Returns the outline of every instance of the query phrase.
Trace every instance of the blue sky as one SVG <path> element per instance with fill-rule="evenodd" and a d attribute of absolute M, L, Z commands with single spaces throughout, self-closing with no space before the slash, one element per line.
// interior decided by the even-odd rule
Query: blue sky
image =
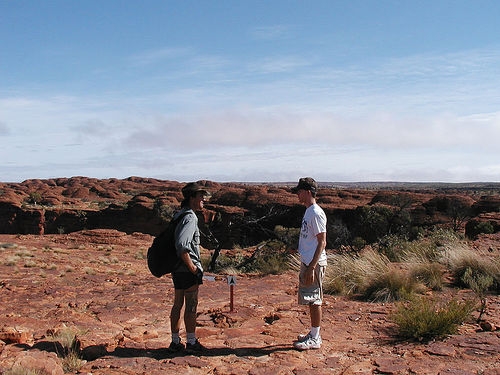
<path fill-rule="evenodd" d="M 0 0 L 0 182 L 14 182 L 32 178 L 83 176 L 101 178 L 138 176 L 183 181 L 206 179 L 217 181 L 294 181 L 305 175 L 321 181 L 378 181 L 449 182 L 500 181 L 500 1 L 399 1 L 377 0 L 276 1 L 44 0 Z"/>

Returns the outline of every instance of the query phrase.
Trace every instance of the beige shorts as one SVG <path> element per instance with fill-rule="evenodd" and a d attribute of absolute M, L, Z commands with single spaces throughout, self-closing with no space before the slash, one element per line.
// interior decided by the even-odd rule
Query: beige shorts
<path fill-rule="evenodd" d="M 325 275 L 326 265 L 317 265 L 314 272 L 314 282 L 310 285 L 304 285 L 303 280 L 303 276 L 307 268 L 307 266 L 303 263 L 301 263 L 301 267 L 299 275 L 298 302 L 299 304 L 303 305 L 307 305 L 311 304 L 316 305 L 322 305 L 323 295 L 323 280 Z"/>

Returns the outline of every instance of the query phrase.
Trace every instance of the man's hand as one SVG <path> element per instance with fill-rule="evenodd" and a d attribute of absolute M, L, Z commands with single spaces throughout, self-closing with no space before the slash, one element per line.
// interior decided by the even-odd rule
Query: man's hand
<path fill-rule="evenodd" d="M 314 280 L 314 267 L 308 266 L 307 267 L 304 273 L 304 280 L 305 285 L 309 285 L 313 284 Z"/>
<path fill-rule="evenodd" d="M 203 284 L 203 271 L 201 271 L 198 267 L 197 270 L 195 274 L 197 278 L 198 285 Z"/>

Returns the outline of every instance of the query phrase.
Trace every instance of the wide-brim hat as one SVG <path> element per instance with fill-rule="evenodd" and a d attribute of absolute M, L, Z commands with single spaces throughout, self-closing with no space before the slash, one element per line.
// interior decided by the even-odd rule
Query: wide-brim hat
<path fill-rule="evenodd" d="M 182 189 L 182 193 L 184 197 L 185 198 L 189 198 L 195 195 L 199 192 L 204 192 L 202 193 L 206 196 L 210 196 L 211 195 L 209 191 L 206 188 L 199 184 L 195 182 L 190 182 L 185 185 Z"/>
<path fill-rule="evenodd" d="M 291 189 L 292 193 L 296 194 L 299 190 L 306 190 L 314 192 L 316 192 L 318 188 L 318 186 L 316 182 L 313 178 L 309 177 L 303 177 L 305 178 L 300 178 L 297 186 Z"/>

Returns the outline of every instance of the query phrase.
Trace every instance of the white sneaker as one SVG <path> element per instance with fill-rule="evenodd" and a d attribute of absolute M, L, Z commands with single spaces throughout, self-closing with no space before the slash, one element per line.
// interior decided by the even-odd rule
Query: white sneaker
<path fill-rule="evenodd" d="M 308 333 L 304 335 L 305 334 L 299 334 L 297 337 L 297 341 L 301 342 L 305 341 L 309 338 L 311 337 L 311 333 L 309 331 Z"/>
<path fill-rule="evenodd" d="M 321 336 L 316 339 L 312 337 L 308 334 L 308 337 L 303 340 L 305 341 L 295 341 L 293 345 L 295 349 L 300 350 L 319 349 L 321 346 L 321 342 L 322 344 Z"/>
<path fill-rule="evenodd" d="M 297 341 L 299 342 L 303 342 L 309 339 L 310 338 L 312 338 L 311 332 L 309 332 L 305 335 L 303 334 L 299 334 L 297 337 Z M 322 344 L 322 340 L 321 337 L 317 337 L 319 338 L 315 340 L 318 341 L 319 341 L 320 344 Z"/>

